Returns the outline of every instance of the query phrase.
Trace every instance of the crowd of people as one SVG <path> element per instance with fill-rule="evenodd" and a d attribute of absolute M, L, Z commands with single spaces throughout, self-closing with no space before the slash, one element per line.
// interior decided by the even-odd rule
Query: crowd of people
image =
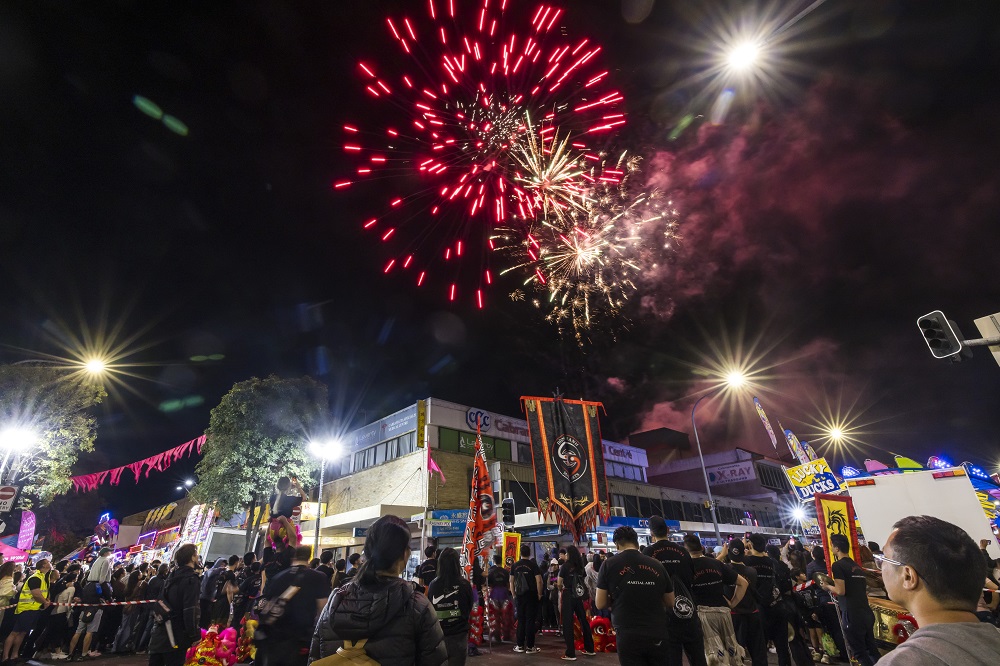
<path fill-rule="evenodd" d="M 521 546 L 520 559 L 505 567 L 499 559 L 467 580 L 456 549 L 428 547 L 411 583 L 403 577 L 411 559 L 409 528 L 402 519 L 386 515 L 368 529 L 363 553 L 336 562 L 329 551 L 312 560 L 310 547 L 289 545 L 202 564 L 193 544 L 178 545 L 170 561 L 123 566 L 106 547 L 89 563 L 38 561 L 33 568 L 8 562 L 0 565 L 0 625 L 4 663 L 29 658 L 82 660 L 110 653 L 148 653 L 150 666 L 182 666 L 209 626 L 246 631 L 247 620 L 254 619 L 256 653 L 243 656 L 265 666 L 377 662 L 383 666 L 461 664 L 478 653 L 473 633 L 477 607 L 485 607 L 490 641 L 511 643 L 515 653 L 538 654 L 537 635 L 546 631 L 563 637 L 563 661 L 596 654 L 591 620 L 611 617 L 621 664 L 690 666 L 767 664 L 769 649 L 782 666 L 853 659 L 863 665 L 971 666 L 1000 663 L 995 564 L 960 528 L 930 517 L 911 517 L 898 522 L 883 551 L 870 541 L 854 561 L 847 538 L 833 534 L 830 553 L 792 541 L 779 548 L 759 533 L 707 550 L 696 535 L 673 537 L 661 516 L 648 519 L 652 542 L 643 549 L 633 528 L 621 526 L 612 534 L 616 552 L 583 552 L 571 545 L 535 559 L 530 545 Z M 902 645 L 883 657 L 873 636 L 874 617 L 867 598 L 882 593 L 910 611 L 920 628 Z"/>

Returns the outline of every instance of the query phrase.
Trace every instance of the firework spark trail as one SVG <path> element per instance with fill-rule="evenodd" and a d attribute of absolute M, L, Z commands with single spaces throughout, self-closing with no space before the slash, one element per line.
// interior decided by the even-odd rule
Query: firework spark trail
<path fill-rule="evenodd" d="M 677 211 L 673 202 L 659 191 L 633 185 L 633 177 L 639 170 L 639 160 L 624 153 L 611 165 L 603 161 L 581 177 L 592 184 L 579 198 L 579 205 L 566 209 L 563 214 L 542 218 L 525 234 L 514 228 L 500 229 L 493 239 L 514 263 L 502 273 L 519 272 L 526 274 L 525 287 L 542 295 L 532 301 L 536 307 L 547 310 L 546 319 L 564 331 L 570 331 L 579 344 L 584 344 L 589 329 L 597 321 L 605 322 L 620 316 L 622 307 L 637 288 L 635 279 L 644 269 L 655 265 L 669 255 L 677 238 Z M 525 300 L 524 291 L 517 290 L 511 294 L 512 301 Z"/>
<path fill-rule="evenodd" d="M 470 274 L 454 265 L 446 289 L 450 301 L 474 291 L 476 304 L 483 307 L 483 289 L 493 282 L 488 265 L 492 227 L 520 223 L 548 213 L 581 193 L 564 177 L 554 191 L 531 166 L 551 167 L 552 160 L 537 160 L 557 154 L 571 171 L 595 156 L 585 141 L 611 132 L 625 123 L 621 93 L 608 87 L 609 72 L 596 66 L 602 47 L 585 38 L 569 40 L 556 27 L 564 10 L 543 3 L 523 16 L 508 11 L 508 0 L 425 0 L 426 16 L 387 17 L 386 28 L 402 57 L 382 68 L 369 59 L 357 63 L 363 89 L 375 102 L 389 104 L 398 121 L 379 130 L 366 130 L 358 123 L 344 124 L 344 152 L 357 159 L 354 175 L 332 183 L 337 191 L 379 177 L 394 181 L 382 213 L 365 217 L 361 224 L 393 249 L 383 271 L 411 270 L 418 286 L 426 283 L 436 261 L 456 263 L 470 256 L 478 260 L 472 287 L 457 284 L 455 276 Z M 507 23 L 521 23 L 523 27 L 508 29 Z"/>

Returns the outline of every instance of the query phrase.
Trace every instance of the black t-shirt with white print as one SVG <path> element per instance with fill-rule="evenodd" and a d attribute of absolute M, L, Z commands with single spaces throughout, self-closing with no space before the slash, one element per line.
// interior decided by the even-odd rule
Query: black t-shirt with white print
<path fill-rule="evenodd" d="M 667 617 L 663 602 L 663 595 L 674 590 L 671 581 L 664 567 L 656 560 L 633 549 L 621 552 L 603 563 L 598 575 L 597 588 L 608 591 L 612 605 L 612 620 L 617 633 L 662 638 Z"/>
<path fill-rule="evenodd" d="M 692 561 L 694 576 L 691 591 L 698 606 L 717 607 L 729 607 L 723 592 L 726 586 L 735 585 L 737 581 L 737 574 L 731 567 L 717 560 L 706 557 L 694 557 Z"/>

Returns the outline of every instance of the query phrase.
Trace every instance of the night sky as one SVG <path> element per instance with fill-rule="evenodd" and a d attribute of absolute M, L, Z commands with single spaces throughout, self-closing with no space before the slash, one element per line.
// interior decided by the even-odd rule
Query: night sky
<path fill-rule="evenodd" d="M 681 239 L 666 260 L 646 269 L 621 318 L 596 326 L 583 346 L 557 332 L 530 303 L 507 298 L 521 281 L 506 277 L 493 287 L 485 310 L 384 273 L 384 249 L 359 224 L 393 183 L 341 193 L 330 186 L 351 169 L 342 149 L 344 123 L 392 116 L 366 96 L 355 66 L 360 58 L 392 63 L 384 16 L 424 12 L 423 2 L 357 2 L 78 3 L 50 0 L 0 5 L 0 279 L 0 358 L 10 362 L 42 354 L 65 355 L 86 332 L 124 346 L 123 371 L 99 413 L 98 452 L 80 458 L 80 473 L 118 466 L 191 440 L 207 427 L 209 411 L 234 382 L 253 376 L 313 374 L 330 385 L 333 414 L 342 426 L 357 426 L 428 395 L 516 415 L 519 395 L 554 392 L 605 401 L 604 436 L 620 440 L 641 429 L 667 425 L 688 431 L 691 397 L 705 385 L 694 381 L 714 349 L 742 349 L 762 358 L 759 393 L 771 417 L 814 442 L 825 413 L 854 417 L 860 443 L 851 449 L 818 447 L 838 464 L 898 453 L 924 459 L 934 453 L 995 467 L 1000 461 L 1000 368 L 983 348 L 961 364 L 933 361 L 916 328 L 916 317 L 940 308 L 970 337 L 979 337 L 971 320 L 1000 311 L 995 252 L 1000 245 L 1000 121 L 1000 11 L 994 2 L 826 2 L 775 40 L 779 65 L 770 84 L 742 87 L 720 124 L 709 123 L 713 82 L 698 77 L 726 24 L 753 24 L 767 4 L 656 0 L 571 0 L 560 26 L 603 43 L 602 59 L 624 96 L 629 122 L 607 146 L 643 155 L 643 178 L 678 202 Z M 738 403 L 709 402 L 698 412 L 706 448 L 771 450 L 748 397 Z M 194 461 L 151 480 L 100 491 L 105 505 L 122 515 L 170 499 Z M 134 95 L 146 97 L 188 127 L 185 137 L 136 109 Z M 511 0 L 513 17 L 536 4 Z M 694 122 L 671 139 L 686 113 Z"/>

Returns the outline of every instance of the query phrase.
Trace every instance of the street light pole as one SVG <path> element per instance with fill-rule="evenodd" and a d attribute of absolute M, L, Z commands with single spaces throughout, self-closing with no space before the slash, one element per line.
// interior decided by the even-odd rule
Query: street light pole
<path fill-rule="evenodd" d="M 312 441 L 309 445 L 309 451 L 320 459 L 320 478 L 317 496 L 317 508 L 315 520 L 314 539 L 314 557 L 319 553 L 319 541 L 322 512 L 322 503 L 323 487 L 325 480 L 325 468 L 327 463 L 340 455 L 343 449 L 342 442 L 336 438 L 324 441 Z"/>
<path fill-rule="evenodd" d="M 322 514 L 322 498 L 325 473 L 325 467 L 327 461 L 325 457 L 321 457 L 320 470 L 320 476 L 317 501 L 317 514 L 315 519 L 314 542 L 313 557 L 318 557 L 319 548 L 320 525 Z"/>
<path fill-rule="evenodd" d="M 712 521 L 717 539 L 717 545 L 722 546 L 722 541 L 721 534 L 716 514 L 716 510 L 715 503 L 710 486 L 708 473 L 705 463 L 695 418 L 695 414 L 698 407 L 702 400 L 716 393 L 724 387 L 723 385 L 701 396 L 695 403 L 691 412 L 691 420 L 701 467 L 704 476 L 705 484 L 709 502 Z"/>

